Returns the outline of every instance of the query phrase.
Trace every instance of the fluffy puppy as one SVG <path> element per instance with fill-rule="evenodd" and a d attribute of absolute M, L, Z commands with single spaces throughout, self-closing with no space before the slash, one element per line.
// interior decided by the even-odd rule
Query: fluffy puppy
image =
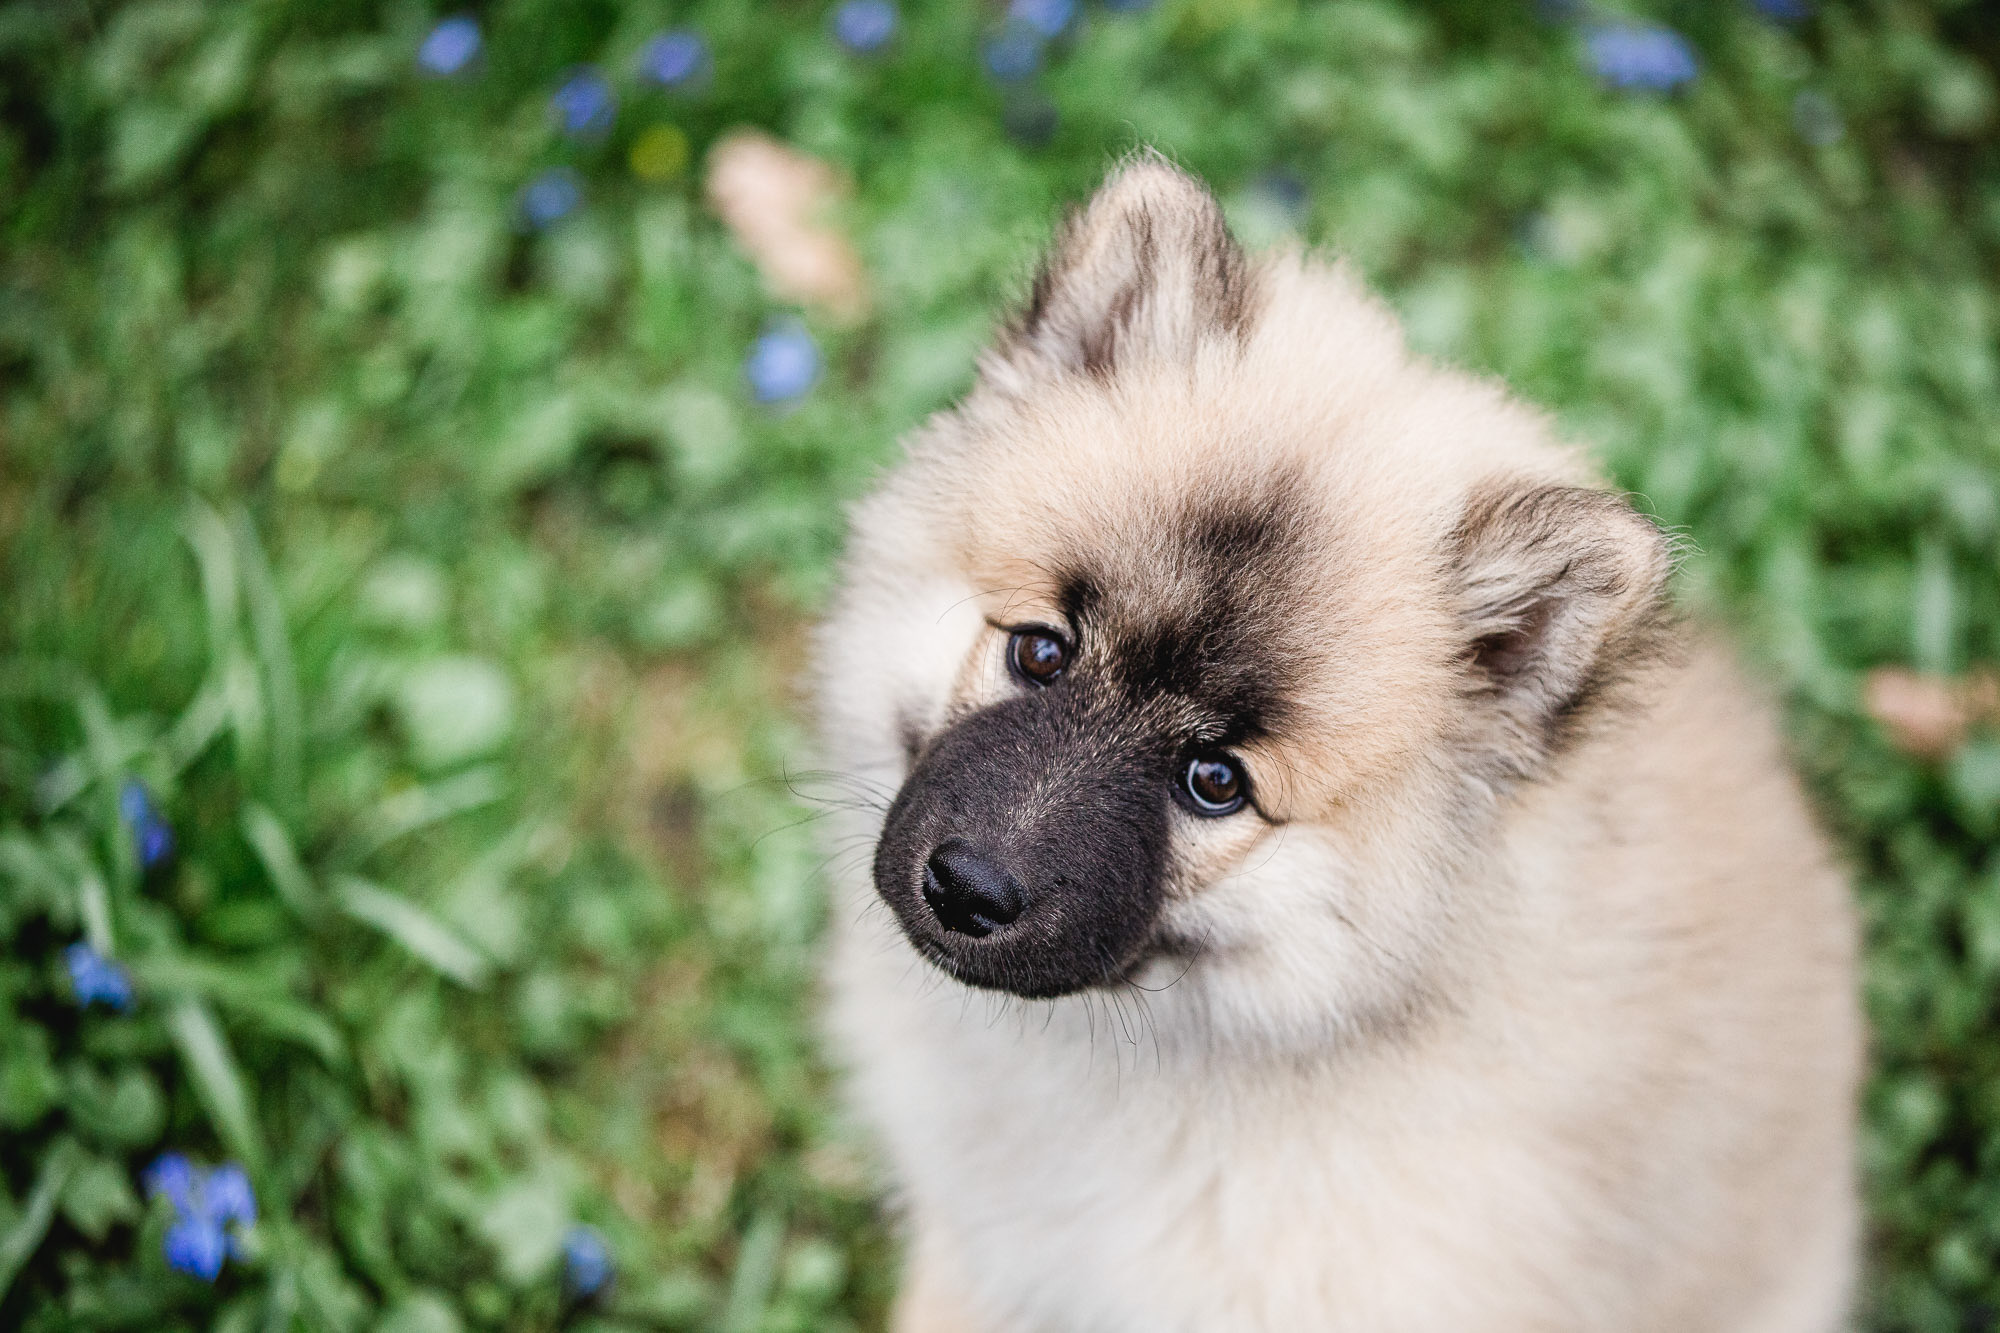
<path fill-rule="evenodd" d="M 816 644 L 829 765 L 879 796 L 840 813 L 841 844 L 871 851 L 837 887 L 829 1022 L 856 1109 L 882 1142 L 910 1244 L 896 1327 L 908 1333 L 1574 1330 L 1826 1333 L 1842 1323 L 1855 1261 L 1854 1104 L 1861 1049 L 1850 902 L 1760 706 L 1722 654 L 1670 613 L 1671 543 L 1501 387 L 1413 357 L 1390 314 L 1342 268 L 1290 253 L 1247 259 L 1203 186 L 1155 157 L 1119 169 L 1067 228 L 965 402 L 914 432 L 905 459 L 854 512 L 844 588 Z"/>

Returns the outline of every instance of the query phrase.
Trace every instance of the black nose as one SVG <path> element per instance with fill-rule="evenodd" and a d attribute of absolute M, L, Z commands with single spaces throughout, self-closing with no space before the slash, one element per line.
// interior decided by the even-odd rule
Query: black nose
<path fill-rule="evenodd" d="M 936 847 L 926 862 L 923 891 L 926 902 L 947 930 L 974 937 L 982 937 L 1018 918 L 1026 904 L 1025 894 L 1016 880 L 987 855 L 962 840 L 952 839 Z"/>

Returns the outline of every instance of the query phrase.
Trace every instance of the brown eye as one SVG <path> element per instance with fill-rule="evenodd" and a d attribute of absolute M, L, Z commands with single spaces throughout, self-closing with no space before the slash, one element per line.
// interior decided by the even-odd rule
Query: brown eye
<path fill-rule="evenodd" d="M 1234 761 L 1223 755 L 1197 755 L 1190 760 L 1182 777 L 1181 788 L 1195 812 L 1207 816 L 1220 816 L 1232 813 L 1242 806 L 1246 798 L 1248 784 L 1243 773 Z"/>
<path fill-rule="evenodd" d="M 1028 683 L 1039 686 L 1051 685 L 1067 667 L 1070 650 L 1066 642 L 1052 633 L 1044 630 L 1028 629 L 1014 632 L 1009 641 L 1009 661 L 1015 673 Z"/>

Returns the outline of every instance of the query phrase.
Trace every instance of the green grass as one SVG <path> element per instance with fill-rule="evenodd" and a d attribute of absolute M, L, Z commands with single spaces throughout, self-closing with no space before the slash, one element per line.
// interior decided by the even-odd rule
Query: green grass
<path fill-rule="evenodd" d="M 1990 1328 L 2000 1303 L 2000 738 L 1982 733 L 1936 765 L 1897 755 L 1859 707 L 1862 672 L 1891 662 L 1951 673 L 2000 654 L 2000 452 L 1994 336 L 2000 232 L 1991 20 L 1956 4 L 1834 4 L 1789 27 L 1731 0 L 1658 7 L 1700 52 L 1700 75 L 1669 97 L 1607 90 L 1588 71 L 1577 26 L 1508 4 L 1184 0 L 1126 16 L 1092 5 L 1024 85 L 1001 87 L 977 60 L 996 9 L 913 2 L 888 53 L 859 59 L 832 42 L 821 5 L 507 0 L 480 7 L 485 56 L 461 78 L 421 78 L 412 56 L 437 15 L 405 2 L 22 3 L 0 6 L 0 1032 L 0 1326 L 53 1328 L 704 1328 L 747 1333 L 874 1324 L 894 1278 L 861 1156 L 832 1113 L 809 1033 L 820 854 L 782 775 L 802 761 L 799 630 L 826 591 L 841 515 L 906 427 L 950 400 L 1057 211 L 1135 143 L 1156 143 L 1213 182 L 1252 241 L 1293 230 L 1348 252 L 1403 309 L 1421 346 L 1500 374 L 1599 447 L 1616 476 L 1695 542 L 1688 597 L 1734 625 L 1786 694 L 1800 757 L 1854 861 L 1867 911 L 1876 1072 L 1868 1095 L 1874 1329 Z M 868 262 L 875 313 L 845 328 L 810 318 L 826 373 L 790 410 L 759 408 L 741 377 L 746 349 L 778 308 L 699 199 L 705 147 L 733 125 L 758 124 L 839 165 L 856 184 L 843 218 Z M 142 1195 L 144 1167 L 164 1150 L 250 1168 L 262 1217 L 214 1285 L 167 1269 L 171 1205 Z M 711 81 L 687 94 L 641 87 L 630 73 L 639 44 L 672 23 L 699 27 L 715 52 Z M 566 68 L 599 62 L 621 98 L 607 137 L 565 140 L 545 109 Z M 61 957 L 84 937 L 130 968 L 134 1007 L 78 1010 Z M 565 1296 L 560 1245 L 578 1221 L 609 1240 L 619 1277 L 594 1303 Z M 520 187 L 558 164 L 579 173 L 583 208 L 541 234 L 515 226 Z M 146 872 L 118 804 L 127 777 L 145 782 L 178 852 Z M 693 146 L 688 175 L 648 184 L 626 166 L 638 133 L 673 124 Z"/>

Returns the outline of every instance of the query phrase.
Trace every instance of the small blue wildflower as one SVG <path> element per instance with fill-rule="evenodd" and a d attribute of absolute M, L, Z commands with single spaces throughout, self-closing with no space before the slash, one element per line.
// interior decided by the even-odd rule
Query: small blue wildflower
<path fill-rule="evenodd" d="M 477 21 L 469 15 L 457 15 L 439 22 L 424 39 L 417 51 L 417 62 L 424 71 L 439 78 L 459 74 L 477 58 L 484 40 Z"/>
<path fill-rule="evenodd" d="M 1810 0 L 1751 0 L 1753 7 L 1766 18 L 1776 22 L 1785 23 L 1801 22 L 1811 17 L 1813 10 Z"/>
<path fill-rule="evenodd" d="M 755 398 L 762 403 L 777 403 L 796 399 L 808 391 L 819 376 L 820 362 L 817 346 L 808 331 L 796 321 L 783 321 L 770 326 L 755 342 L 746 361 L 745 374 Z"/>
<path fill-rule="evenodd" d="M 203 1183 L 202 1195 L 208 1212 L 219 1222 L 234 1222 L 246 1226 L 254 1225 L 257 1219 L 257 1210 L 253 1191 L 244 1168 L 240 1164 L 229 1162 L 212 1168 Z"/>
<path fill-rule="evenodd" d="M 1042 57 L 1043 39 L 1037 31 L 1023 24 L 1011 23 L 985 43 L 982 52 L 983 63 L 991 76 L 1003 82 L 1017 82 L 1031 76 L 1039 69 Z"/>
<path fill-rule="evenodd" d="M 121 815 L 128 824 L 137 825 L 156 816 L 147 790 L 142 782 L 134 778 L 127 778 L 121 785 L 119 795 L 119 808 Z"/>
<path fill-rule="evenodd" d="M 189 1213 L 195 1208 L 194 1198 L 199 1183 L 196 1169 L 185 1155 L 175 1152 L 162 1153 L 148 1168 L 142 1177 L 148 1196 L 168 1198 L 178 1213 Z"/>
<path fill-rule="evenodd" d="M 247 1174 L 239 1163 L 226 1163 L 211 1169 L 196 1168 L 180 1153 L 166 1153 L 157 1158 L 144 1175 L 148 1194 L 169 1199 L 176 1217 L 163 1238 L 163 1253 L 170 1267 L 213 1282 L 228 1255 L 243 1256 L 238 1230 L 255 1224 L 257 1213 L 255 1199 Z"/>
<path fill-rule="evenodd" d="M 1010 0 L 1009 17 L 1033 30 L 1045 38 L 1055 38 L 1067 28 L 1075 15 L 1075 0 Z"/>
<path fill-rule="evenodd" d="M 1658 26 L 1619 23 L 1596 26 L 1585 35 L 1590 62 L 1600 79 L 1612 87 L 1667 91 L 1694 79 L 1698 69 L 1695 53 L 1686 40 L 1674 31 Z"/>
<path fill-rule="evenodd" d="M 859 54 L 870 54 L 885 48 L 893 38 L 899 26 L 899 16 L 896 6 L 888 0 L 847 0 L 834 11 L 832 18 L 832 30 L 837 40 L 848 49 Z"/>
<path fill-rule="evenodd" d="M 616 113 L 616 99 L 608 83 L 596 69 L 588 66 L 579 69 L 553 94 L 550 105 L 552 117 L 567 135 L 595 138 L 609 130 Z"/>
<path fill-rule="evenodd" d="M 63 954 L 76 1002 L 82 1009 L 100 1001 L 110 1008 L 121 1012 L 129 1009 L 133 1002 L 133 990 L 129 974 L 122 965 L 101 955 L 89 943 L 79 942 L 69 946 Z"/>
<path fill-rule="evenodd" d="M 228 1247 L 228 1239 L 222 1227 L 214 1220 L 193 1216 L 182 1216 L 170 1226 L 163 1239 L 163 1251 L 168 1265 L 174 1269 L 213 1283 L 221 1270 Z"/>
<path fill-rule="evenodd" d="M 690 29 L 676 29 L 655 36 L 646 43 L 639 56 L 639 71 L 644 78 L 664 87 L 683 88 L 696 84 L 708 73 L 711 59 L 707 44 L 700 34 Z"/>
<path fill-rule="evenodd" d="M 587 1298 L 595 1295 L 606 1286 L 613 1274 L 613 1261 L 603 1236 L 593 1228 L 574 1224 L 565 1235 L 563 1245 L 566 1286 L 579 1297 Z"/>
<path fill-rule="evenodd" d="M 121 786 L 119 796 L 120 813 L 131 832 L 142 869 L 152 869 L 172 856 L 174 840 L 171 828 L 159 815 L 144 784 L 135 778 L 127 778 Z"/>
<path fill-rule="evenodd" d="M 547 227 L 574 211 L 583 200 L 582 181 L 572 169 L 559 167 L 544 171 L 523 187 L 517 200 L 521 220 L 531 229 L 539 230 Z"/>
<path fill-rule="evenodd" d="M 172 854 L 174 843 L 172 831 L 165 823 L 155 821 L 142 826 L 138 831 L 138 852 L 142 867 L 149 869 L 167 860 Z"/>

